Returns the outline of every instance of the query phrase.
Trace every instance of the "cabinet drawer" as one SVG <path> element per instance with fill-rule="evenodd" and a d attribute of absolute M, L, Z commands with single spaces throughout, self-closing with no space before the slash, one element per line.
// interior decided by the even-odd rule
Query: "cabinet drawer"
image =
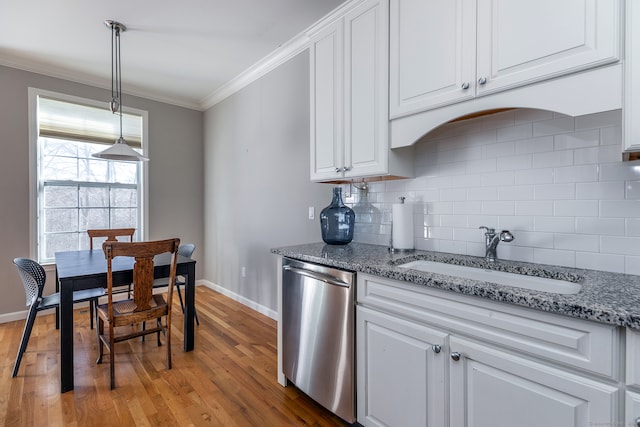
<path fill-rule="evenodd" d="M 490 342 L 564 365 L 598 374 L 608 378 L 617 378 L 619 370 L 619 329 L 614 326 L 547 313 L 535 310 L 429 288 L 399 281 L 358 274 L 357 300 L 360 305 L 374 307 L 404 317 L 440 327 L 447 331 Z"/>

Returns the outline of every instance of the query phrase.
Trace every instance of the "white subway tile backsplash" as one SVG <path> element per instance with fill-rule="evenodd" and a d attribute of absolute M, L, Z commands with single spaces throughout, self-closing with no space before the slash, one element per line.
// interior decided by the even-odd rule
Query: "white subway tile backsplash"
<path fill-rule="evenodd" d="M 576 268 L 601 270 L 621 273 L 625 273 L 625 257 L 620 255 L 605 254 L 599 253 L 576 252 Z"/>
<path fill-rule="evenodd" d="M 623 218 L 636 218 L 640 217 L 640 201 L 634 200 L 603 200 L 599 202 L 600 204 L 600 217 Z"/>
<path fill-rule="evenodd" d="M 537 231 L 547 232 L 570 233 L 575 233 L 575 218 L 571 217 L 549 217 L 539 216 L 535 218 L 534 225 L 534 230 Z"/>
<path fill-rule="evenodd" d="M 553 215 L 558 216 L 568 216 L 572 217 L 583 216 L 587 217 L 592 216 L 599 216 L 599 202 L 596 200 L 555 200 L 553 203 Z"/>
<path fill-rule="evenodd" d="M 616 219 L 623 222 L 623 234 L 629 237 L 640 237 L 640 218 L 627 218 L 626 220 L 620 219 Z M 614 234 L 612 233 L 602 233 L 605 234 Z"/>
<path fill-rule="evenodd" d="M 357 218 L 355 241 L 388 244 L 391 230 L 391 206 L 401 195 L 414 205 L 416 228 L 416 248 L 421 249 L 484 256 L 483 233 L 479 226 L 511 230 L 515 237 L 513 242 L 499 244 L 498 258 L 640 274 L 640 162 L 621 162 L 622 116 L 619 110 L 574 118 L 549 111 L 517 109 L 497 114 L 443 125 L 420 140 L 414 148 L 416 178 L 408 180 L 370 182 L 368 200 L 381 213 Z M 351 205 L 363 201 L 361 196 L 355 194 L 346 199 Z"/>
<path fill-rule="evenodd" d="M 515 216 L 549 216 L 553 215 L 554 203 L 553 201 L 546 200 L 544 201 L 516 201 L 515 206 Z M 597 213 L 597 205 L 596 207 L 596 215 Z"/>
<path fill-rule="evenodd" d="M 509 244 L 511 245 L 528 247 L 539 248 L 553 248 L 554 241 L 553 238 L 553 233 L 535 232 L 520 231 L 520 232 L 514 234 L 514 240 Z"/>
<path fill-rule="evenodd" d="M 573 165 L 574 160 L 573 151 L 571 150 L 564 150 L 560 151 L 555 151 L 547 152 L 533 153 L 533 167 L 537 168 L 554 167 L 569 166 Z"/>
<path fill-rule="evenodd" d="M 497 228 L 503 230 L 509 230 L 513 232 L 522 231 L 534 231 L 534 217 L 532 216 L 512 215 L 514 216 L 500 216 L 497 224 Z"/>
<path fill-rule="evenodd" d="M 515 215 L 515 201 L 483 201 L 482 204 L 481 213 L 484 215 Z"/>
<path fill-rule="evenodd" d="M 555 117 L 548 120 L 539 121 L 533 123 L 533 137 L 549 135 L 555 135 L 574 131 L 574 123 L 575 121 L 573 117 L 565 116 L 558 117 Z"/>
<path fill-rule="evenodd" d="M 579 251 L 590 252 L 599 252 L 599 236 L 595 235 L 570 234 L 562 233 L 556 233 L 554 236 L 554 248 L 559 249 Z"/>
<path fill-rule="evenodd" d="M 576 232 L 582 234 L 604 235 L 617 236 L 625 236 L 625 220 L 622 218 L 604 218 L 582 217 L 576 217 Z"/>
<path fill-rule="evenodd" d="M 588 129 L 593 129 L 615 125 L 620 126 L 621 124 L 621 114 L 620 110 L 613 110 L 609 111 L 585 115 L 575 118 L 575 130 Z"/>
<path fill-rule="evenodd" d="M 634 237 L 603 236 L 601 236 L 601 251 L 605 253 L 640 256 L 640 238 Z"/>
<path fill-rule="evenodd" d="M 533 134 L 533 127 L 532 123 L 525 123 L 520 125 L 516 125 L 512 127 L 506 127 L 497 129 L 497 134 L 496 136 L 498 141 L 513 141 L 522 139 L 531 138 Z"/>
<path fill-rule="evenodd" d="M 441 201 L 463 201 L 467 199 L 467 190 L 464 188 L 453 188 L 449 189 L 444 189 L 440 190 L 440 194 L 439 199 Z"/>
<path fill-rule="evenodd" d="M 534 186 L 534 198 L 537 200 L 553 200 L 560 199 L 564 200 L 569 199 L 575 199 L 575 184 L 571 183 L 566 183 L 562 184 L 549 184 L 547 185 L 543 184 Z"/>
<path fill-rule="evenodd" d="M 540 137 L 527 139 L 516 141 L 516 153 L 521 154 L 526 154 L 540 152 L 544 152 L 553 151 L 554 147 L 554 139 L 552 135 Z"/>
<path fill-rule="evenodd" d="M 640 162 L 617 162 L 619 163 L 602 164 L 600 167 L 600 181 L 631 181 L 640 180 Z"/>
<path fill-rule="evenodd" d="M 505 172 L 487 173 L 482 175 L 481 182 L 482 186 L 498 186 L 513 185 L 515 181 L 515 171 L 503 171 Z"/>
<path fill-rule="evenodd" d="M 482 201 L 457 201 L 453 203 L 453 213 L 457 215 L 472 215 L 481 213 Z"/>
<path fill-rule="evenodd" d="M 591 164 L 604 163 L 619 162 L 621 158 L 620 147 L 617 145 L 609 145 L 605 146 L 583 148 L 574 150 L 574 164 L 578 165 L 585 164 Z"/>
<path fill-rule="evenodd" d="M 440 218 L 440 225 L 443 227 L 447 227 L 460 228 L 467 227 L 467 215 L 442 215 Z"/>
<path fill-rule="evenodd" d="M 467 188 L 467 200 L 473 201 L 492 200 L 498 200 L 498 187 L 481 187 L 477 188 L 475 187 L 473 188 Z"/>
<path fill-rule="evenodd" d="M 539 248 L 534 248 L 533 262 L 537 263 L 557 265 L 569 267 L 575 267 L 575 251 L 569 251 L 549 249 Z"/>
<path fill-rule="evenodd" d="M 593 183 L 576 183 L 576 199 L 585 200 L 593 199 L 600 200 L 617 200 L 624 199 L 625 191 L 625 187 L 624 182 L 597 182 Z"/>
<path fill-rule="evenodd" d="M 509 200 L 518 201 L 529 200 L 533 200 L 534 192 L 534 187 L 530 185 L 526 186 L 507 186 L 498 188 L 498 200 Z"/>
<path fill-rule="evenodd" d="M 500 157 L 496 166 L 498 171 L 506 171 L 528 169 L 532 167 L 533 158 L 531 154 L 519 154 L 519 155 Z"/>
<path fill-rule="evenodd" d="M 462 254 L 466 254 L 467 248 L 467 244 L 463 241 L 445 240 L 441 240 L 439 244 L 440 246 L 440 251 L 448 253 Z"/>
<path fill-rule="evenodd" d="M 557 135 L 554 138 L 554 150 L 558 151 L 579 148 L 598 146 L 600 142 L 600 133 L 598 128 L 591 130 L 567 134 Z"/>
<path fill-rule="evenodd" d="M 554 168 L 544 168 L 546 169 L 541 169 L 519 170 L 514 172 L 514 180 L 516 185 L 531 184 L 549 184 L 553 182 L 554 176 Z"/>
<path fill-rule="evenodd" d="M 630 181 L 626 183 L 625 188 L 625 199 L 630 200 L 639 200 L 640 198 L 640 181 Z"/>
<path fill-rule="evenodd" d="M 562 167 L 556 168 L 554 171 L 554 182 L 557 183 L 582 182 L 591 182 L 598 181 L 598 166 L 594 164 L 590 165 L 586 165 Z"/>

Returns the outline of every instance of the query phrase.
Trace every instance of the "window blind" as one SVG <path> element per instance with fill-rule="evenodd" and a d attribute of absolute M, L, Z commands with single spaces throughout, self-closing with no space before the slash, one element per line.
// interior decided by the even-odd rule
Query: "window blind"
<path fill-rule="evenodd" d="M 40 96 L 38 103 L 39 136 L 46 137 L 104 144 L 112 144 L 119 138 L 120 132 L 119 115 L 111 113 L 110 109 L 103 109 L 97 107 L 62 101 L 56 99 Z M 142 125 L 142 116 L 129 113 L 122 113 L 122 130 L 124 139 L 129 146 L 141 149 Z"/>

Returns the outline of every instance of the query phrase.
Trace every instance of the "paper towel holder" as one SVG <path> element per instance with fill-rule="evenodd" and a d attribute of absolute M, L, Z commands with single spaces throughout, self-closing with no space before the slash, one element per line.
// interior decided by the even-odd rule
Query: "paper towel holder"
<path fill-rule="evenodd" d="M 391 227 L 390 240 L 388 249 L 390 253 L 410 253 L 415 252 L 415 248 L 407 249 L 403 249 L 395 248 L 393 244 L 393 220 L 391 223 Z M 399 199 L 401 204 L 404 204 L 405 200 L 405 197 L 401 196 Z"/>

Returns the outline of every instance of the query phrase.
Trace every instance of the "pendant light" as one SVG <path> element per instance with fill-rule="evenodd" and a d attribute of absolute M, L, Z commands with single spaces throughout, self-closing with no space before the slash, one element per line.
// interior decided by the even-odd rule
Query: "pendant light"
<path fill-rule="evenodd" d="M 127 30 L 124 25 L 116 21 L 106 20 L 105 24 L 111 31 L 111 53 L 112 65 L 111 70 L 112 74 L 111 85 L 112 98 L 109 104 L 111 112 L 119 115 L 120 132 L 120 136 L 112 146 L 98 153 L 91 154 L 94 157 L 110 160 L 121 161 L 148 161 L 149 159 L 136 151 L 127 144 L 123 136 L 122 125 L 122 100 L 121 75 L 120 33 Z"/>

